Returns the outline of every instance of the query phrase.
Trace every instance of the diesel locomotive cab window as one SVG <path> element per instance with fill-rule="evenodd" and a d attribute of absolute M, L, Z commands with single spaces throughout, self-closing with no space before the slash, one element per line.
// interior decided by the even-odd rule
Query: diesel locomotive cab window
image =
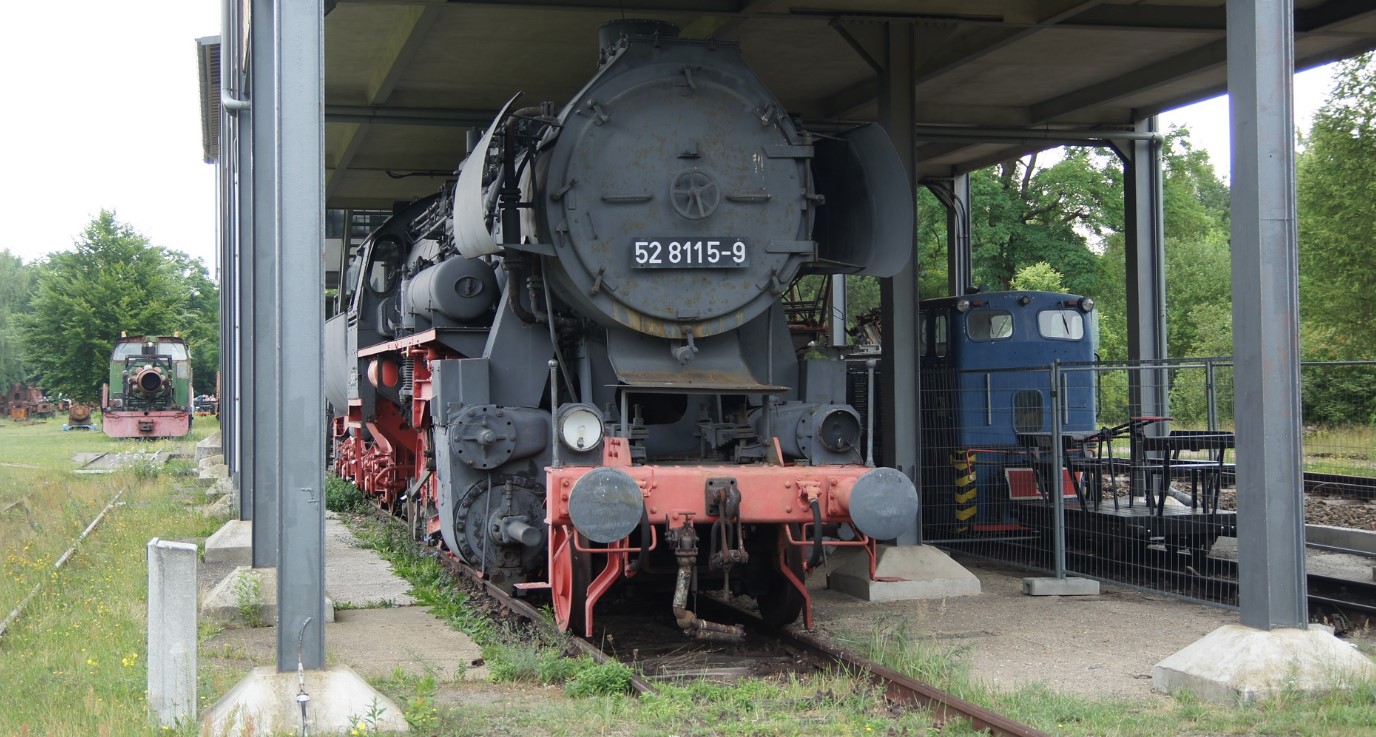
<path fill-rule="evenodd" d="M 1083 315 L 1077 310 L 1067 309 L 1041 311 L 1038 315 L 1038 326 L 1041 337 L 1049 339 L 1078 340 L 1084 338 L 1084 322 Z"/>
<path fill-rule="evenodd" d="M 942 312 L 936 315 L 934 322 L 934 352 L 937 357 L 943 357 L 947 355 L 949 346 L 949 317 L 946 312 Z"/>
<path fill-rule="evenodd" d="M 186 345 L 179 343 L 164 342 L 159 344 L 158 349 L 158 354 L 170 356 L 175 361 L 183 361 L 188 359 Z"/>
<path fill-rule="evenodd" d="M 389 240 L 382 240 L 375 243 L 368 279 L 369 288 L 376 294 L 385 294 L 391 291 L 395 284 L 399 271 L 399 264 L 400 250 L 397 243 Z"/>
<path fill-rule="evenodd" d="M 1006 311 L 996 310 L 982 310 L 969 313 L 966 320 L 968 335 L 973 340 L 994 340 L 1011 338 L 1014 332 L 1012 314 Z"/>
<path fill-rule="evenodd" d="M 1040 392 L 1032 390 L 1017 391 L 1013 396 L 1014 414 L 1014 426 L 1015 432 L 1022 433 L 1041 432 L 1043 427 L 1042 397 Z"/>

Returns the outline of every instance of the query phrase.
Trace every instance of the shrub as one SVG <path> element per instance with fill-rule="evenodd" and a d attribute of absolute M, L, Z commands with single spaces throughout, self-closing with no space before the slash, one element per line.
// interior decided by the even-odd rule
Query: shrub
<path fill-rule="evenodd" d="M 326 480 L 326 509 L 338 513 L 364 511 L 367 506 L 367 499 L 357 487 L 350 482 L 336 476 L 329 475 Z"/>

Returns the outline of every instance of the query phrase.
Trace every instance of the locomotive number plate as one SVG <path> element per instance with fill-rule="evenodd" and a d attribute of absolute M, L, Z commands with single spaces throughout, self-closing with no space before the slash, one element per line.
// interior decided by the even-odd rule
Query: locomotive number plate
<path fill-rule="evenodd" d="M 632 265 L 636 268 L 739 268 L 748 266 L 748 239 L 725 237 L 705 239 L 683 239 L 657 238 L 637 239 L 632 242 Z"/>

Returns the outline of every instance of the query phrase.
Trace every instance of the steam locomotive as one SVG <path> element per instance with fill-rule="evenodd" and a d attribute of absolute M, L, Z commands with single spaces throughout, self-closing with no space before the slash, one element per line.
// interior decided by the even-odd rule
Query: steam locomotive
<path fill-rule="evenodd" d="M 873 125 L 821 137 L 804 131 L 749 69 L 735 44 L 679 38 L 673 25 L 623 20 L 601 28 L 597 75 L 563 107 L 505 105 L 441 193 L 401 208 L 366 240 L 348 271 L 335 316 L 326 325 L 326 383 L 335 471 L 411 522 L 416 535 L 442 544 L 500 586 L 549 593 L 559 627 L 592 635 L 594 607 L 618 581 L 657 582 L 673 592 L 672 615 L 690 638 L 733 640 L 742 629 L 702 620 L 690 609 L 689 592 L 711 588 L 753 597 L 770 626 L 812 617 L 803 577 L 830 545 L 874 546 L 914 524 L 919 503 L 912 481 L 895 469 L 874 467 L 859 414 L 845 402 L 845 362 L 802 358 L 780 300 L 796 277 L 839 273 L 892 276 L 912 255 L 913 196 L 903 168 L 886 134 Z"/>
<path fill-rule="evenodd" d="M 116 438 L 160 438 L 181 437 L 189 432 L 191 423 L 192 372 L 189 351 L 185 341 L 177 336 L 121 336 L 114 344 L 109 366 L 109 382 L 103 386 L 101 405 L 103 430 L 108 436 Z"/>

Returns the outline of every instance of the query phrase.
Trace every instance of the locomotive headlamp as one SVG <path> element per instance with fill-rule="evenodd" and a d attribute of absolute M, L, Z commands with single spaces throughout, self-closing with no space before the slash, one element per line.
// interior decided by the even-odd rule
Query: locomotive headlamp
<path fill-rule="evenodd" d="M 967 298 L 962 297 L 956 301 L 955 305 L 956 311 L 963 313 L 968 311 L 971 306 L 971 301 Z"/>
<path fill-rule="evenodd" d="M 603 420 L 601 415 L 594 407 L 584 404 L 569 404 L 560 408 L 557 423 L 559 441 L 575 452 L 588 451 L 601 442 L 603 434 Z"/>
<path fill-rule="evenodd" d="M 1081 298 L 1079 306 L 1083 312 L 1087 313 L 1093 310 L 1095 302 L 1091 297 L 1086 297 L 1082 299 Z"/>

